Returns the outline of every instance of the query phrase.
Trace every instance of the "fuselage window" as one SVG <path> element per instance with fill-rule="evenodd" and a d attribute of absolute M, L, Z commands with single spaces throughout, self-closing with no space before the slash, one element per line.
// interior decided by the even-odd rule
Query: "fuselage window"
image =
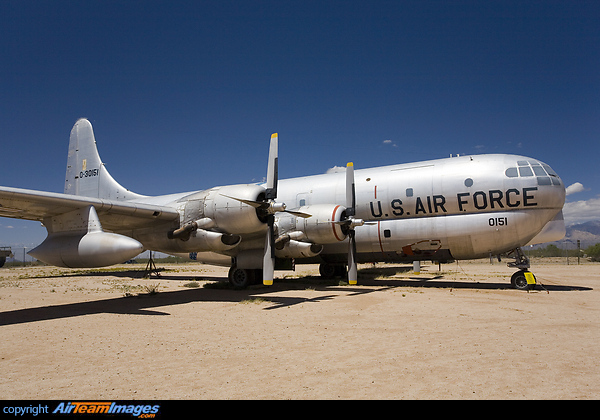
<path fill-rule="evenodd" d="M 505 172 L 506 176 L 511 178 L 515 177 L 518 177 L 518 172 L 516 167 L 510 167 L 512 168 L 508 168 Z"/>

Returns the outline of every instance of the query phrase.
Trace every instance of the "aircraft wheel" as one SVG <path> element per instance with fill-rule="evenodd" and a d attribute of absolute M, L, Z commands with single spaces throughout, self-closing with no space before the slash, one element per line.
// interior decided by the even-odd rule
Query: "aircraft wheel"
<path fill-rule="evenodd" d="M 232 266 L 229 271 L 228 279 L 231 285 L 236 289 L 244 289 L 248 287 L 253 282 L 254 274 L 253 270 L 240 269 L 235 266 Z"/>
<path fill-rule="evenodd" d="M 533 289 L 535 285 L 533 284 L 528 284 L 525 276 L 525 272 L 526 271 L 522 270 L 513 274 L 511 278 L 511 283 L 514 288 L 518 290 L 525 290 L 523 291 L 531 290 Z"/>
<path fill-rule="evenodd" d="M 327 279 L 331 279 L 335 277 L 336 273 L 336 266 L 332 264 L 322 263 L 319 267 L 319 272 L 322 278 Z"/>
<path fill-rule="evenodd" d="M 347 274 L 347 267 L 344 265 L 336 265 L 335 268 L 335 275 L 343 279 L 346 278 Z"/>

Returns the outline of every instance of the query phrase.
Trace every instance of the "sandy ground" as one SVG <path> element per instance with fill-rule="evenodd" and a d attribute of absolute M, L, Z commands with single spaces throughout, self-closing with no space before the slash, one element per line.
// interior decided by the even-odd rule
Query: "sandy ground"
<path fill-rule="evenodd" d="M 241 292 L 226 287 L 226 269 L 200 265 L 165 265 L 161 278 L 139 279 L 141 266 L 121 266 L 101 273 L 50 267 L 0 269 L 0 397 L 4 399 L 471 399 L 598 399 L 600 395 L 600 264 L 566 265 L 562 262 L 534 263 L 532 270 L 544 287 L 528 293 L 511 289 L 508 280 L 513 271 L 503 263 L 482 261 L 443 265 L 426 265 L 419 275 L 412 274 L 412 267 L 382 265 L 378 272 L 361 265 L 358 287 L 318 280 L 316 266 L 301 267 L 294 273 L 280 271 L 273 287 L 254 286 Z"/>

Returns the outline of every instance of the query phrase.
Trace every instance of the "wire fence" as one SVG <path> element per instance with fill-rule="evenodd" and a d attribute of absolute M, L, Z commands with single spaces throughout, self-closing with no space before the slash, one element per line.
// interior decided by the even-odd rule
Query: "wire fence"
<path fill-rule="evenodd" d="M 561 263 L 567 265 L 579 264 L 589 262 L 589 259 L 585 252 L 587 248 L 597 244 L 599 241 L 591 240 L 575 240 L 567 239 L 562 241 L 528 247 L 524 247 L 523 250 L 528 257 L 532 259 L 545 258 L 543 259 L 552 258 L 554 263 Z M 31 247 L 0 247 L 0 263 L 5 260 L 4 264 L 0 264 L 0 267 L 12 267 L 38 265 L 45 265 L 26 253 L 36 246 Z M 134 261 L 138 259 L 145 262 L 149 257 L 149 251 L 145 251 L 136 257 Z M 153 252 L 154 258 L 166 257 L 167 254 Z M 6 255 L 6 251 L 11 252 L 13 256 Z"/>
<path fill-rule="evenodd" d="M 39 265 L 45 265 L 45 263 L 38 261 L 27 253 L 37 246 L 23 247 L 25 246 L 8 246 L 6 247 L 0 247 L 0 267 L 4 266 L 7 267 Z M 148 260 L 150 256 L 150 251 L 145 251 L 136 257 L 135 256 L 134 260 L 138 259 L 142 261 Z M 169 255 L 157 252 L 152 251 L 153 258 L 163 258 Z M 5 264 L 2 264 L 3 260 Z"/>
<path fill-rule="evenodd" d="M 4 266 L 25 266 L 29 265 L 38 264 L 38 261 L 26 253 L 35 247 L 10 247 L 0 247 L 0 262 L 4 261 Z"/>

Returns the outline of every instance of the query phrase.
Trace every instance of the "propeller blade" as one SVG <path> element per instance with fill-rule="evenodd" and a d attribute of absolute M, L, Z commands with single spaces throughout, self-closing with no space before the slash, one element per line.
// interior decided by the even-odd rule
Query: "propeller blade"
<path fill-rule="evenodd" d="M 278 134 L 274 133 L 271 137 L 268 163 L 266 183 L 266 199 L 269 200 L 275 199 L 277 196 L 278 174 Z"/>
<path fill-rule="evenodd" d="M 356 248 L 355 233 L 354 227 L 365 223 L 359 219 L 354 219 L 356 203 L 354 173 L 354 167 L 352 162 L 348 162 L 346 169 L 346 212 L 348 227 L 348 239 L 349 243 L 348 248 L 348 281 L 350 285 L 357 285 L 357 279 Z"/>
<path fill-rule="evenodd" d="M 263 260 L 263 285 L 269 286 L 273 284 L 274 276 L 274 264 L 275 260 L 274 255 L 274 226 L 273 228 L 274 220 L 274 216 L 269 216 L 268 226 L 269 226 L 266 234 L 264 251 Z"/>
<path fill-rule="evenodd" d="M 351 285 L 357 285 L 357 274 L 356 253 L 356 249 L 355 234 L 354 230 L 350 230 L 348 235 L 349 239 L 348 260 L 348 283 Z"/>
<path fill-rule="evenodd" d="M 261 208 L 265 209 L 269 208 L 269 203 L 264 202 L 262 201 L 248 200 L 230 196 L 224 194 L 220 194 L 220 195 L 249 205 L 255 208 Z"/>
<path fill-rule="evenodd" d="M 285 210 L 285 212 L 293 215 L 298 217 L 305 218 L 309 218 L 313 216 L 311 214 L 295 211 Z"/>
<path fill-rule="evenodd" d="M 355 203 L 356 205 L 355 196 L 354 170 L 353 163 L 348 161 L 346 169 L 346 214 L 349 216 L 355 216 Z"/>
<path fill-rule="evenodd" d="M 253 207 L 258 209 L 262 209 L 266 211 L 270 214 L 273 214 L 277 212 L 284 212 L 289 213 L 295 216 L 305 218 L 309 218 L 313 216 L 311 214 L 295 211 L 285 210 L 285 203 L 271 203 L 263 201 L 248 200 L 221 194 L 222 196 L 236 200 L 249 205 Z"/>

